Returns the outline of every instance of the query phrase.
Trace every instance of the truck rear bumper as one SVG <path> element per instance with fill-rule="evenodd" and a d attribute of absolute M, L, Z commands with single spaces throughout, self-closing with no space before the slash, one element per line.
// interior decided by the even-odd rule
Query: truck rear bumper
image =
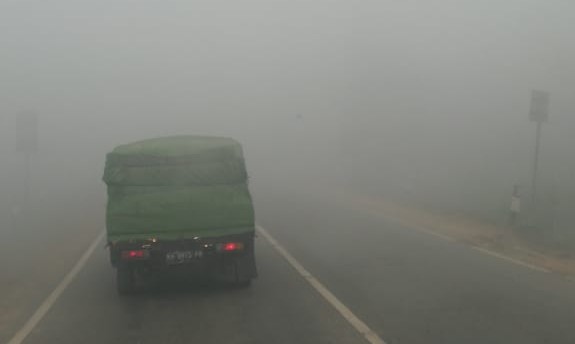
<path fill-rule="evenodd" d="M 187 240 L 119 242 L 110 245 L 110 255 L 112 264 L 119 268 L 126 268 L 157 275 L 179 275 L 203 277 L 219 280 L 230 281 L 247 280 L 257 277 L 254 248 L 254 233 L 249 233 L 213 238 L 199 238 Z"/>

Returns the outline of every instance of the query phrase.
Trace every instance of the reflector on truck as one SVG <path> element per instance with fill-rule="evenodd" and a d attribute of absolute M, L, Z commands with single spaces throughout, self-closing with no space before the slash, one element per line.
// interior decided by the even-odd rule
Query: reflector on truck
<path fill-rule="evenodd" d="M 145 250 L 126 250 L 121 252 L 121 258 L 125 260 L 130 260 L 147 259 L 149 256 L 149 251 Z"/>

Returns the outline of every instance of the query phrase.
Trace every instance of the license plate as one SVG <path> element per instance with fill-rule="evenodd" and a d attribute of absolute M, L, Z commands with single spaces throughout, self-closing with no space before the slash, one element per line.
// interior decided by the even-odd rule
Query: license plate
<path fill-rule="evenodd" d="M 166 262 L 168 265 L 172 265 L 188 263 L 194 260 L 202 258 L 204 252 L 197 250 L 199 251 L 174 251 L 166 253 Z"/>

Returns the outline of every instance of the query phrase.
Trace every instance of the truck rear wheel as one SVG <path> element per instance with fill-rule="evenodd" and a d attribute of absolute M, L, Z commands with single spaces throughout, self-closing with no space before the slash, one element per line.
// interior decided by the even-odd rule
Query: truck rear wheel
<path fill-rule="evenodd" d="M 236 262 L 234 266 L 234 279 L 233 286 L 236 288 L 240 289 L 247 288 L 251 286 L 252 278 L 250 277 L 243 276 L 240 272 L 240 268 L 238 263 Z"/>
<path fill-rule="evenodd" d="M 117 290 L 119 294 L 128 294 L 133 292 L 135 283 L 134 273 L 134 269 L 130 267 L 122 266 L 118 266 L 116 270 L 116 280 Z"/>
<path fill-rule="evenodd" d="M 250 279 L 246 279 L 248 280 L 241 280 L 237 281 L 234 283 L 234 287 L 238 289 L 242 289 L 250 287 L 251 285 L 252 280 Z"/>

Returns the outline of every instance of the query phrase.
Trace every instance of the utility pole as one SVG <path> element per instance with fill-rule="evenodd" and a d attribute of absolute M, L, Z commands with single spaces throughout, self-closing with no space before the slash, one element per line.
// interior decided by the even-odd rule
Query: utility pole
<path fill-rule="evenodd" d="M 531 94 L 531 103 L 529 117 L 532 122 L 536 122 L 536 139 L 533 165 L 532 180 L 532 194 L 531 192 L 532 200 L 533 212 L 535 212 L 537 208 L 537 179 L 539 159 L 541 140 L 542 124 L 548 120 L 548 115 L 550 99 L 549 93 L 541 90 L 533 90 Z"/>
<path fill-rule="evenodd" d="M 538 121 L 536 124 L 536 138 L 534 158 L 534 162 L 532 176 L 532 203 L 535 209 L 537 200 L 537 180 L 538 164 L 540 148 L 541 134 L 542 126 L 542 122 Z"/>

